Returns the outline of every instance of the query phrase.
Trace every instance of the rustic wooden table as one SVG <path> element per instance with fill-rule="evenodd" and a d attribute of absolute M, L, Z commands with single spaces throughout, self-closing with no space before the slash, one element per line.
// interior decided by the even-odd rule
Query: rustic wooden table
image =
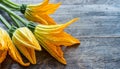
<path fill-rule="evenodd" d="M 18 64 L 9 58 L 8 58 L 1 64 L 0 65 L 0 69 L 120 69 L 120 17 L 120 0 L 49 0 L 54 3 L 61 1 L 62 3 L 61 7 L 57 10 L 55 14 L 51 15 L 58 23 L 64 23 L 68 21 L 73 18 L 78 17 L 81 19 L 77 22 L 68 27 L 65 31 L 66 31 L 71 34 L 75 37 L 81 40 L 81 45 L 77 46 L 69 47 L 64 49 L 65 57 L 67 61 L 67 65 L 66 66 L 61 64 L 58 62 L 53 58 L 45 51 L 39 52 L 37 52 L 37 63 L 36 65 L 32 65 L 28 67 L 23 67 Z M 37 3 L 43 1 L 41 0 L 11 0 L 17 3 Z"/>

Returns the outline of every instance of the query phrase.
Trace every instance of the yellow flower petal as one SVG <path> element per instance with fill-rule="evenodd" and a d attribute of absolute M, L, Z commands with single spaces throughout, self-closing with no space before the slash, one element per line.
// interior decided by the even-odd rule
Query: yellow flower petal
<path fill-rule="evenodd" d="M 80 41 L 77 39 L 73 37 L 69 34 L 65 32 L 62 32 L 62 33 L 54 35 L 49 35 L 46 37 L 47 41 L 48 39 L 50 43 L 54 44 L 58 46 L 64 45 L 65 46 L 71 46 L 76 44 L 80 44 Z M 49 39 L 49 38 L 50 38 L 51 39 Z"/>
<path fill-rule="evenodd" d="M 33 48 L 40 51 L 41 49 L 41 48 L 38 42 L 33 34 L 28 28 L 24 27 L 17 29 L 13 34 L 12 40 L 14 41 L 14 45 L 15 44 L 18 46 L 25 46 L 26 47 Z"/>
<path fill-rule="evenodd" d="M 54 4 L 47 4 L 46 6 L 40 7 L 35 7 L 30 9 L 32 9 L 32 13 L 34 13 L 38 15 L 45 14 L 53 14 L 58 8 L 61 4 L 61 2 Z M 30 7 L 29 6 L 29 8 L 30 8 Z"/>
<path fill-rule="evenodd" d="M 44 37 L 44 40 L 48 40 L 50 42 L 59 46 L 63 45 L 66 46 L 70 46 L 76 44 L 80 44 L 80 41 L 77 39 L 73 37 L 69 34 L 65 32 L 63 32 L 64 28 L 65 28 L 72 23 L 78 20 L 78 18 L 74 18 L 76 19 L 73 19 L 65 24 L 55 25 L 46 25 L 48 26 L 44 25 L 39 25 L 36 27 L 36 31 L 35 32 L 40 35 L 42 36 L 40 37 Z"/>
<path fill-rule="evenodd" d="M 7 44 L 5 41 L 6 41 L 7 37 L 7 32 L 1 28 L 0 29 L 0 50 L 7 50 L 8 49 Z"/>
<path fill-rule="evenodd" d="M 41 48 L 38 42 L 31 31 L 27 28 L 25 27 L 21 27 L 23 28 L 18 28 L 13 34 L 12 39 L 13 41 L 16 46 L 20 51 L 32 64 L 36 64 L 36 59 L 35 52 L 35 48 L 37 50 L 41 50 Z"/>
<path fill-rule="evenodd" d="M 32 9 L 42 7 L 47 5 L 49 2 L 49 0 L 44 0 L 44 1 L 38 4 L 32 4 L 26 7 L 30 8 L 34 8 Z"/>
<path fill-rule="evenodd" d="M 36 60 L 35 51 L 33 48 L 28 48 L 24 46 L 20 46 L 16 45 L 16 46 L 20 51 L 32 64 L 36 64 Z"/>
<path fill-rule="evenodd" d="M 35 17 L 36 19 L 32 21 L 37 22 L 41 24 L 50 25 L 55 25 L 57 23 L 53 20 L 55 19 L 53 19 L 49 16 L 46 14 L 42 14 L 44 15 L 39 15 L 41 16 L 37 15 Z"/>
<path fill-rule="evenodd" d="M 14 60 L 20 64 L 24 66 L 29 66 L 31 64 L 29 63 L 24 63 L 22 60 L 22 58 L 20 54 L 14 45 L 10 42 L 9 45 L 9 51 L 8 49 L 9 54 L 13 59 Z"/>
<path fill-rule="evenodd" d="M 60 47 L 59 46 L 55 46 L 55 45 L 48 42 L 49 41 L 44 41 L 44 38 L 40 38 L 42 37 L 38 34 L 35 34 L 42 47 L 47 51 L 48 51 L 49 55 L 50 54 L 57 60 L 63 64 L 66 64 L 66 61 L 63 56 L 63 53 Z"/>
<path fill-rule="evenodd" d="M 57 33 L 61 32 L 67 27 L 71 24 L 77 21 L 78 19 L 79 18 L 75 18 L 73 19 L 68 22 L 64 24 L 60 24 L 62 25 L 51 32 L 56 33 L 57 31 Z"/>

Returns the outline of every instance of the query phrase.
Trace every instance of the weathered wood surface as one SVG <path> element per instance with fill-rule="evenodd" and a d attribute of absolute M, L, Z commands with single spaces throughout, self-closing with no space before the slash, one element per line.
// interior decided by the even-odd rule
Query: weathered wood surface
<path fill-rule="evenodd" d="M 120 0 L 49 0 L 54 3 L 59 2 L 59 1 L 63 3 L 63 5 L 57 10 L 55 14 L 51 15 L 58 23 L 64 23 L 75 17 L 79 17 L 80 19 L 79 21 L 75 23 L 68 27 L 65 31 L 66 31 L 71 34 L 75 37 L 81 40 L 81 45 L 77 46 L 70 47 L 66 48 L 63 49 L 65 54 L 65 58 L 66 58 L 68 64 L 65 66 L 56 61 L 56 60 L 49 55 L 46 51 L 38 52 L 37 53 L 37 63 L 36 65 L 32 65 L 29 67 L 23 67 L 16 63 L 10 58 L 8 58 L 0 65 L 0 69 L 42 69 L 120 69 L 120 17 Z M 17 3 L 27 3 L 25 4 L 32 3 L 37 3 L 43 1 L 41 0 L 11 0 Z"/>

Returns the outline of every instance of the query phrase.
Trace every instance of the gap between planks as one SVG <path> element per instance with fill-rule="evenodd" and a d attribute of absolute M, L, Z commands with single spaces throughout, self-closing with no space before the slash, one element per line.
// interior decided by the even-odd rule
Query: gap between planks
<path fill-rule="evenodd" d="M 120 38 L 120 36 L 74 36 L 78 38 L 78 37 L 81 38 Z"/>

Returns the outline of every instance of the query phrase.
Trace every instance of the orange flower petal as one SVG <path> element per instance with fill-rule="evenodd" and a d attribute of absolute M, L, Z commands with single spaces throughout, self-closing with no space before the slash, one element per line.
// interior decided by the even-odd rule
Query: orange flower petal
<path fill-rule="evenodd" d="M 38 18 L 38 20 L 34 20 L 37 22 L 41 24 L 50 25 L 55 25 L 56 23 L 53 18 L 52 18 L 46 14 L 41 15 L 39 18 L 39 16 L 35 18 Z"/>
<path fill-rule="evenodd" d="M 3 51 L 5 50 L 1 51 L 0 49 L 0 64 L 4 61 L 7 55 L 7 51 Z"/>

